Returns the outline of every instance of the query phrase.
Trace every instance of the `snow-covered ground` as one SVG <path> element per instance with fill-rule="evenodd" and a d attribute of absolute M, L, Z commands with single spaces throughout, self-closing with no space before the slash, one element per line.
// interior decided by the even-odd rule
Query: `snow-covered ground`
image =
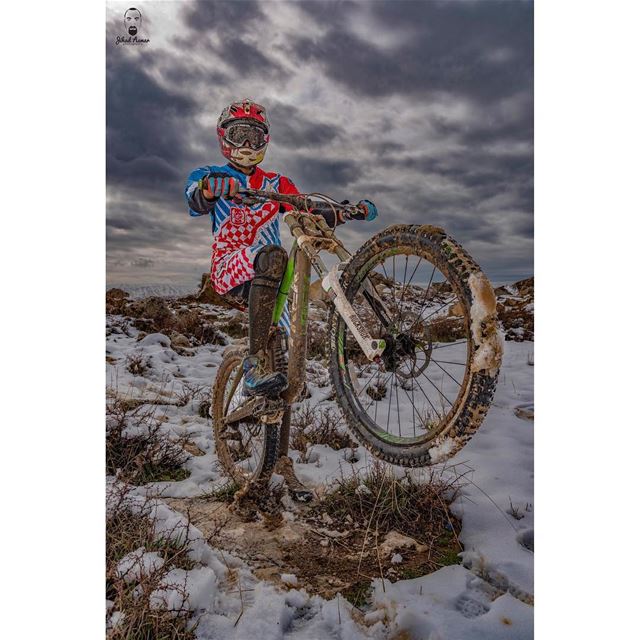
<path fill-rule="evenodd" d="M 409 639 L 432 640 L 527 639 L 533 637 L 533 415 L 533 342 L 507 342 L 496 397 L 482 427 L 466 447 L 446 463 L 447 473 L 466 474 L 467 483 L 452 508 L 462 522 L 463 565 L 447 566 L 427 576 L 395 582 L 374 580 L 374 598 L 364 617 L 339 595 L 330 601 L 296 588 L 290 575 L 280 586 L 258 580 L 242 560 L 225 551 L 211 548 L 201 535 L 191 553 L 201 566 L 187 572 L 191 606 L 199 616 L 198 638 L 274 639 Z M 107 337 L 107 383 L 111 391 L 127 397 L 170 403 L 158 405 L 158 415 L 164 416 L 163 428 L 179 436 L 186 432 L 204 455 L 190 457 L 185 466 L 191 475 L 179 482 L 154 483 L 136 490 L 141 495 L 150 489 L 167 497 L 195 497 L 222 485 L 227 480 L 217 463 L 209 421 L 197 414 L 202 395 L 181 406 L 172 405 L 183 393 L 186 385 L 209 389 L 225 347 L 213 344 L 176 352 L 164 334 L 149 334 L 138 341 L 138 331 L 129 326 L 124 333 L 117 329 Z M 306 463 L 299 462 L 299 452 L 291 452 L 297 474 L 305 484 L 318 489 L 339 476 L 370 466 L 372 459 L 364 449 L 337 451 L 319 444 L 311 450 Z M 313 362 L 315 372 L 310 383 L 311 402 L 329 405 L 328 379 Z M 158 500 L 158 519 L 170 528 L 183 517 Z M 125 365 L 132 354 L 140 355 L 148 366 L 144 376 L 131 374 Z M 233 569 L 243 588 L 242 602 L 236 586 L 228 586 L 228 573 Z M 108 326 L 118 326 L 122 318 L 108 316 Z"/>

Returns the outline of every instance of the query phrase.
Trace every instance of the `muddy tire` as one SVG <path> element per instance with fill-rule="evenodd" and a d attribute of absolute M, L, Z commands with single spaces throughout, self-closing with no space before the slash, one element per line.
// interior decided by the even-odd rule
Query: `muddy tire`
<path fill-rule="evenodd" d="M 384 230 L 365 243 L 348 263 L 342 275 L 341 283 L 348 299 L 357 311 L 356 300 L 362 301 L 363 282 L 369 275 L 373 279 L 375 269 L 393 258 L 394 271 L 397 260 L 420 260 L 419 264 L 427 264 L 443 275 L 441 290 L 446 290 L 456 302 L 455 311 L 459 338 L 453 345 L 463 354 L 460 358 L 455 400 L 453 396 L 437 421 L 430 421 L 422 433 L 416 433 L 415 419 L 411 438 L 385 432 L 380 418 L 369 415 L 361 385 L 362 373 L 354 373 L 354 356 L 345 345 L 349 344 L 349 328 L 334 307 L 329 322 L 330 348 L 330 374 L 337 401 L 353 436 L 375 456 L 391 463 L 411 467 L 426 466 L 444 461 L 459 451 L 480 426 L 490 406 L 497 382 L 502 353 L 502 339 L 498 330 L 495 295 L 492 287 L 480 268 L 463 248 L 440 228 L 427 225 L 395 225 Z M 398 422 L 401 427 L 407 423 L 400 409 L 401 402 L 408 406 L 413 392 L 399 391 L 407 385 L 407 373 L 400 376 L 399 368 L 396 383 Z M 425 357 L 425 363 L 419 367 L 414 363 L 415 377 L 436 364 Z M 429 338 L 429 355 L 445 353 L 430 350 L 448 346 Z M 387 279 L 396 302 L 397 281 L 395 277 Z M 386 385 L 378 398 L 367 390 L 370 398 L 378 402 L 387 392 Z M 383 363 L 381 367 L 384 376 L 391 370 Z M 403 331 L 401 303 L 399 307 L 400 327 Z M 426 287 L 425 301 L 429 294 L 430 282 Z M 388 397 L 390 414 L 393 398 Z M 421 318 L 417 325 L 425 324 Z M 356 343 L 351 335 L 351 345 Z"/>
<path fill-rule="evenodd" d="M 241 367 L 245 349 L 231 349 L 225 353 L 213 384 L 211 413 L 216 450 L 219 460 L 227 474 L 241 487 L 251 483 L 268 482 L 278 458 L 279 432 L 279 423 L 267 424 L 256 421 L 237 424 L 237 430 L 223 424 L 223 418 L 234 408 L 233 402 L 241 391 L 242 383 Z"/>

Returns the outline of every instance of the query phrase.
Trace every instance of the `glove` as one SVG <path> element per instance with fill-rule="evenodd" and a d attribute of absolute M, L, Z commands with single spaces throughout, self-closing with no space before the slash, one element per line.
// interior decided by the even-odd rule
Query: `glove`
<path fill-rule="evenodd" d="M 363 213 L 354 214 L 352 217 L 355 219 L 370 221 L 374 220 L 378 214 L 376 206 L 372 202 L 368 200 L 362 200 L 358 202 L 357 206 Z"/>
<path fill-rule="evenodd" d="M 222 173 L 211 173 L 201 180 L 200 187 L 206 199 L 211 200 L 220 198 L 227 199 L 231 199 L 237 194 L 240 187 L 240 183 L 237 179 Z"/>

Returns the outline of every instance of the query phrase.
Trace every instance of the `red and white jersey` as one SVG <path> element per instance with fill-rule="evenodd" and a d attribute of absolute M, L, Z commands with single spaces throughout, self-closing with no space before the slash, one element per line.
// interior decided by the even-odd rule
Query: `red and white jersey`
<path fill-rule="evenodd" d="M 218 293 L 223 294 L 254 277 L 253 261 L 256 254 L 263 246 L 272 244 L 281 245 L 280 232 L 280 208 L 291 209 L 290 205 L 268 202 L 250 206 L 219 198 L 211 214 L 213 235 L 211 272 L 213 286 Z M 249 177 L 228 165 L 224 166 L 208 166 L 197 169 L 190 174 L 186 187 L 187 199 L 191 190 L 197 188 L 198 180 L 210 173 L 223 173 L 235 178 L 245 187 L 287 194 L 299 194 L 297 188 L 290 179 L 277 173 L 264 171 L 258 166 Z M 191 215 L 203 215 L 190 209 Z"/>

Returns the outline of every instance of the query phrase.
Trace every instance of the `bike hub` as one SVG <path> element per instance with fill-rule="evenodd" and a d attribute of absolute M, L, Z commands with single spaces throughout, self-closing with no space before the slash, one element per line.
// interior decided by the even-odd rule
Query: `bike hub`
<path fill-rule="evenodd" d="M 387 371 L 393 371 L 400 377 L 404 379 L 408 379 L 416 377 L 423 373 L 430 363 L 432 347 L 432 343 L 429 338 L 426 343 L 422 340 L 418 340 L 408 333 L 401 333 L 396 336 L 386 335 L 384 337 L 387 345 L 382 355 L 382 361 Z M 424 361 L 418 360 L 418 353 L 424 354 Z"/>
<path fill-rule="evenodd" d="M 382 359 L 387 370 L 394 371 L 408 358 L 415 359 L 416 340 L 406 333 L 401 333 L 394 337 L 389 334 L 382 336 L 386 344 L 385 348 L 382 354 Z"/>

